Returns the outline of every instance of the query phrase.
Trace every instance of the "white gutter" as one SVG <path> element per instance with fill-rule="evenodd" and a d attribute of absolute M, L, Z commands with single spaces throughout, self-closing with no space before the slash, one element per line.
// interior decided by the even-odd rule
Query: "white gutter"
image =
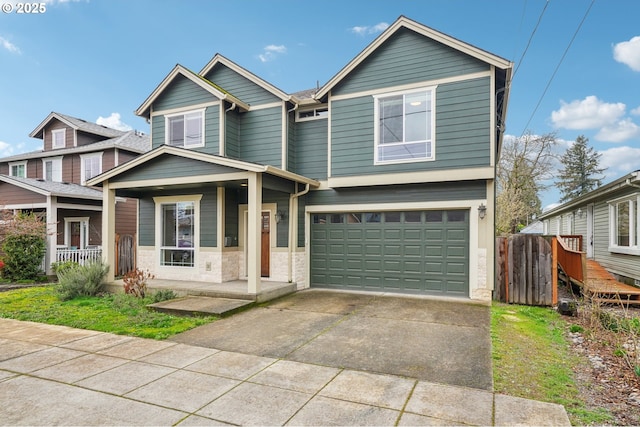
<path fill-rule="evenodd" d="M 290 195 L 289 204 L 289 231 L 288 236 L 289 240 L 288 245 L 288 281 L 290 284 L 293 280 L 292 264 L 293 254 L 294 247 L 297 250 L 297 238 L 298 218 L 297 205 L 298 207 L 297 199 L 310 191 L 310 184 L 306 182 L 304 190 Z M 296 185 L 296 190 L 297 188 L 297 182 Z"/>

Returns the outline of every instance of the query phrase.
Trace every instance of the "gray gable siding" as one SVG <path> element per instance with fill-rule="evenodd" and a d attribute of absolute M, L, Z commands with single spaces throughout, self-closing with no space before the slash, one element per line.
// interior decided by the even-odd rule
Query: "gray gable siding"
<path fill-rule="evenodd" d="M 220 107 L 216 105 L 205 108 L 205 143 L 204 147 L 191 148 L 192 150 L 217 155 L 219 152 Z M 166 123 L 165 116 L 157 115 L 151 117 L 152 148 L 156 148 L 166 143 Z"/>
<path fill-rule="evenodd" d="M 239 137 L 240 159 L 245 161 L 271 165 L 277 167 L 281 167 L 282 147 L 282 130 L 281 119 L 282 111 L 280 107 L 253 111 L 246 113 L 240 115 L 240 126 Z"/>
<path fill-rule="evenodd" d="M 154 111 L 188 107 L 192 105 L 218 101 L 220 100 L 206 90 L 199 86 L 182 75 L 178 75 L 154 102 L 153 107 Z"/>
<path fill-rule="evenodd" d="M 489 65 L 459 51 L 416 33 L 404 27 L 391 37 L 352 71 L 347 78 L 338 84 L 332 91 L 333 96 L 380 88 L 443 78 L 489 70 Z"/>
<path fill-rule="evenodd" d="M 295 143 L 290 145 L 295 146 L 295 154 L 296 158 L 295 167 L 290 167 L 290 169 L 301 175 L 319 180 L 323 180 L 327 178 L 328 138 L 328 119 L 318 119 L 309 121 L 297 122 L 295 130 Z"/>
<path fill-rule="evenodd" d="M 281 101 L 278 97 L 261 87 L 252 82 L 248 79 L 225 66 L 221 64 L 217 64 L 209 73 L 205 75 L 206 79 L 214 83 L 240 100 L 251 105 L 257 105 Z"/>
<path fill-rule="evenodd" d="M 374 165 L 374 100 L 372 96 L 366 96 L 335 101 L 331 102 L 332 138 L 332 177 L 347 176 L 460 168 L 486 166 L 490 164 L 490 80 L 488 77 L 438 85 L 436 92 L 436 114 L 435 161 L 396 164 Z M 305 145 L 302 140 L 299 145 Z"/>
<path fill-rule="evenodd" d="M 234 168 L 186 158 L 170 155 L 164 155 L 148 161 L 142 165 L 132 169 L 132 170 L 122 173 L 112 180 L 112 182 L 127 182 L 141 180 L 160 180 L 170 178 L 229 173 L 238 172 L 239 170 Z"/>

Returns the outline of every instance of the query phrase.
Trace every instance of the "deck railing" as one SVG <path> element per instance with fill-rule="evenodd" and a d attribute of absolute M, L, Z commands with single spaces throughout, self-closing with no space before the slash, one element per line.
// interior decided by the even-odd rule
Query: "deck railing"
<path fill-rule="evenodd" d="M 562 269 L 569 278 L 579 282 L 584 283 L 586 276 L 586 253 L 581 251 L 582 245 L 582 236 L 561 236 L 559 235 L 553 238 L 553 245 L 554 262 L 560 265 Z"/>
<path fill-rule="evenodd" d="M 97 261 L 102 260 L 102 249 L 98 247 L 98 248 L 77 249 L 59 248 L 56 250 L 56 254 L 54 262 L 60 262 L 71 261 L 83 265 L 88 262 Z"/>

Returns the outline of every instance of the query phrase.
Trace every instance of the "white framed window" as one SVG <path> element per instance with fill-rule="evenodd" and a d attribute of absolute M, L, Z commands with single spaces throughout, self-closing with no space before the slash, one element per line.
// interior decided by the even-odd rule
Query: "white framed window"
<path fill-rule="evenodd" d="M 195 267 L 196 249 L 199 244 L 199 207 L 201 195 L 196 196 L 162 197 L 155 197 L 156 209 L 156 240 L 159 244 L 159 256 L 160 266 L 177 267 Z"/>
<path fill-rule="evenodd" d="M 165 117 L 165 143 L 169 145 L 188 148 L 199 147 L 204 146 L 204 115 L 205 109 L 195 111 L 191 111 L 183 113 L 167 115 Z"/>
<path fill-rule="evenodd" d="M 43 179 L 50 181 L 62 182 L 62 157 L 58 157 L 54 158 L 48 158 L 42 159 L 43 165 Z"/>
<path fill-rule="evenodd" d="M 326 105 L 318 106 L 314 108 L 304 108 L 296 111 L 296 121 L 303 121 L 321 119 L 328 118 L 329 112 L 327 104 Z"/>
<path fill-rule="evenodd" d="M 51 131 L 52 141 L 52 149 L 54 149 L 65 148 L 66 144 L 66 129 L 56 129 Z"/>
<path fill-rule="evenodd" d="M 375 112 L 374 116 L 375 164 L 396 163 L 435 160 L 435 86 L 407 92 L 399 92 L 374 96 L 375 104 Z"/>
<path fill-rule="evenodd" d="M 15 162 L 9 163 L 9 175 L 17 177 L 26 178 L 27 166 L 27 161 L 24 161 L 20 162 Z"/>
<path fill-rule="evenodd" d="M 102 158 L 103 152 L 86 154 L 80 156 L 81 160 L 81 183 L 85 184 L 87 180 L 102 173 Z"/>
<path fill-rule="evenodd" d="M 634 194 L 633 196 L 609 202 L 609 212 L 610 234 L 609 251 L 634 255 L 640 255 L 640 237 L 638 229 L 640 213 L 638 207 L 640 200 L 640 195 Z"/>

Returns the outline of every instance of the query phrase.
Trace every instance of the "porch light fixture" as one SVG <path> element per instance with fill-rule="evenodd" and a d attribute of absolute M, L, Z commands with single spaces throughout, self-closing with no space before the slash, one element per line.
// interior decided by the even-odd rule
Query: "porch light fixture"
<path fill-rule="evenodd" d="M 276 223 L 280 223 L 281 220 L 285 219 L 286 215 L 283 211 L 277 211 L 275 214 L 275 219 Z"/>
<path fill-rule="evenodd" d="M 484 219 L 486 215 L 486 212 L 487 208 L 482 202 L 481 204 L 478 208 L 479 217 L 480 219 Z"/>
<path fill-rule="evenodd" d="M 579 208 L 576 213 L 578 214 L 576 215 L 580 218 L 582 218 L 583 214 L 583 212 L 581 208 Z"/>

